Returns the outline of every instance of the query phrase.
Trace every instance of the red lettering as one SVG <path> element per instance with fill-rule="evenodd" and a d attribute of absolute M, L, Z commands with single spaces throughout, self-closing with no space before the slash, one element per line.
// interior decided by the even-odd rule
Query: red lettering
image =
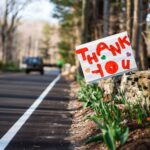
<path fill-rule="evenodd" d="M 92 56 L 88 55 L 87 54 L 87 59 L 89 63 L 89 64 L 93 64 L 92 60 L 95 60 L 93 61 L 98 62 L 98 59 L 95 53 L 93 51 Z"/>
<path fill-rule="evenodd" d="M 118 70 L 118 64 L 114 61 L 108 61 L 105 66 L 106 71 L 110 74 L 113 74 L 117 72 Z"/>
<path fill-rule="evenodd" d="M 122 60 L 122 65 L 123 69 L 130 69 L 130 60 L 126 60 L 126 63 L 125 60 Z"/>
<path fill-rule="evenodd" d="M 87 60 L 86 59 L 85 51 L 86 53 L 88 50 L 88 48 L 82 48 L 77 50 L 76 49 L 76 54 L 81 54 L 83 61 Z"/>
<path fill-rule="evenodd" d="M 109 50 L 112 54 L 114 56 L 118 55 L 117 54 L 117 53 L 121 54 L 121 51 L 120 46 L 118 42 L 115 42 L 116 46 L 116 47 L 112 45 L 109 46 L 111 47 L 106 46 L 108 45 L 103 42 L 102 42 L 98 44 L 96 49 L 97 55 L 101 56 L 99 55 L 101 55 L 101 51 L 105 50 Z"/>
<path fill-rule="evenodd" d="M 116 56 L 116 52 L 120 54 L 121 54 L 121 50 L 118 42 L 115 42 L 115 43 L 117 47 L 118 48 L 114 47 L 116 46 L 110 45 L 109 51 L 110 50 L 114 56 Z"/>
<path fill-rule="evenodd" d="M 108 45 L 103 42 L 100 42 L 97 46 L 96 51 L 97 55 L 101 56 L 99 55 L 101 55 L 101 51 L 102 51 L 106 49 L 108 50 L 110 48 L 107 46 Z"/>
<path fill-rule="evenodd" d="M 102 68 L 100 64 L 97 64 L 97 66 L 98 70 L 93 70 L 92 73 L 94 74 L 98 74 L 99 73 L 101 77 L 104 77 L 104 74 Z"/>
<path fill-rule="evenodd" d="M 122 38 L 118 38 L 118 40 L 120 44 L 120 45 L 124 50 L 125 48 L 125 44 L 129 46 L 130 46 L 130 42 L 128 41 L 127 40 L 127 36 L 125 36 L 121 39 Z"/>

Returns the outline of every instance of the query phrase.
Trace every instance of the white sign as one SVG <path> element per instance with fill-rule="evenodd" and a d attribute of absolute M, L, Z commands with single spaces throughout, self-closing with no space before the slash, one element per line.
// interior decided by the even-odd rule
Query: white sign
<path fill-rule="evenodd" d="M 105 38 L 90 42 L 76 47 L 76 53 L 79 59 L 85 78 L 86 82 L 89 83 L 94 82 L 98 80 L 114 76 L 125 73 L 131 71 L 136 70 L 137 66 L 134 57 L 129 39 L 127 32 L 123 32 L 123 33 L 116 34 Z"/>

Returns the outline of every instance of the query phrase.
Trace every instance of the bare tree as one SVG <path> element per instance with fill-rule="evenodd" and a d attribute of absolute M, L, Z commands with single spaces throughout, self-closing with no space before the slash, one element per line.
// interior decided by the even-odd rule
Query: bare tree
<path fill-rule="evenodd" d="M 102 37 L 102 28 L 103 30 L 102 26 L 103 12 L 103 0 L 82 0 L 82 28 L 81 43 L 85 43 L 99 38 Z M 80 65 L 79 68 L 79 72 L 82 76 L 82 70 Z"/>
<path fill-rule="evenodd" d="M 113 0 L 115 1 L 111 1 L 110 5 L 111 5 L 110 9 L 109 22 L 109 35 L 115 34 L 119 32 L 120 32 L 120 23 L 119 19 L 120 11 L 120 6 L 119 8 L 120 2 L 119 4 L 118 0 Z"/>
<path fill-rule="evenodd" d="M 46 23 L 43 28 L 43 36 L 40 42 L 41 43 L 40 47 L 41 53 L 43 57 L 43 58 L 48 59 L 50 59 L 50 54 L 49 56 L 48 52 L 51 47 L 51 37 L 53 29 L 52 25 L 51 27 L 48 23 Z"/>
<path fill-rule="evenodd" d="M 129 35 L 130 35 L 130 39 L 132 39 L 132 27 L 133 23 L 132 25 L 133 15 L 133 1 L 129 0 L 126 0 L 126 29 Z"/>
<path fill-rule="evenodd" d="M 139 56 L 139 44 L 138 46 L 139 42 L 139 37 L 140 39 L 139 32 L 139 25 L 138 27 L 139 21 L 139 10 L 140 2 L 139 4 L 140 0 L 134 0 L 134 10 L 133 19 L 133 23 L 132 38 L 132 46 L 135 53 L 135 58 L 137 62 L 139 68 L 140 67 L 140 63 L 139 59 L 140 61 Z"/>
<path fill-rule="evenodd" d="M 109 6 L 110 0 L 102 0 L 104 1 L 103 4 L 104 5 L 103 8 L 103 31 L 104 37 L 107 36 L 108 36 L 109 20 Z"/>
<path fill-rule="evenodd" d="M 103 0 L 81 0 L 83 1 L 83 5 L 81 6 L 83 6 L 82 11 L 83 11 L 82 26 L 82 37 L 81 39 L 82 43 L 88 42 L 92 40 L 94 40 L 98 38 L 102 37 L 102 27 L 103 11 Z"/>
<path fill-rule="evenodd" d="M 147 25 L 146 20 L 149 9 L 148 8 L 148 4 L 149 4 L 148 0 L 140 0 L 140 16 L 139 14 L 140 20 L 140 30 L 139 30 L 141 38 L 140 39 L 140 45 L 139 43 L 140 51 L 140 57 L 141 65 L 141 69 L 146 70 L 144 69 L 148 69 L 148 46 L 146 42 L 147 33 L 145 32 L 147 27 Z"/>
<path fill-rule="evenodd" d="M 3 9 L 2 13 L 1 14 L 2 16 L 0 18 L 1 18 L 0 25 L 0 35 L 2 50 L 2 58 L 4 62 L 11 61 L 12 57 L 13 43 L 14 34 L 17 28 L 21 17 L 20 14 L 21 10 L 23 10 L 28 3 L 32 1 L 29 0 L 4 0 L 4 5 L 1 0 L 1 5 L 3 5 Z"/>
<path fill-rule="evenodd" d="M 138 66 L 139 69 L 146 69 L 148 67 L 148 63 L 147 48 L 146 42 L 143 36 L 143 33 L 145 33 L 146 27 L 146 21 L 147 13 L 149 13 L 145 10 L 148 10 L 148 0 L 134 0 L 134 9 L 133 22 L 132 39 L 132 45 L 133 49 L 135 52 L 135 56 Z"/>

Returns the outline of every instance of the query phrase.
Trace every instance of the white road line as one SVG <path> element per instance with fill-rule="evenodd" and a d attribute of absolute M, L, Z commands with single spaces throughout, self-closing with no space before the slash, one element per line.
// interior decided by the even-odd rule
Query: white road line
<path fill-rule="evenodd" d="M 0 140 L 0 150 L 4 150 L 8 145 L 17 133 L 25 123 L 27 120 L 32 114 L 39 105 L 44 99 L 46 96 L 54 86 L 59 80 L 60 79 L 60 75 L 58 75 L 48 86 L 42 93 L 29 108 L 17 121 L 7 132 Z"/>

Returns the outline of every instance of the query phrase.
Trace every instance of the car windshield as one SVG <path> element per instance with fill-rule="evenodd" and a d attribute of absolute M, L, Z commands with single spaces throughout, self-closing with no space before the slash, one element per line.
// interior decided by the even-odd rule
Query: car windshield
<path fill-rule="evenodd" d="M 42 63 L 40 59 L 41 58 L 37 58 L 31 57 L 33 58 L 28 58 L 27 61 L 28 64 L 41 64 Z"/>

